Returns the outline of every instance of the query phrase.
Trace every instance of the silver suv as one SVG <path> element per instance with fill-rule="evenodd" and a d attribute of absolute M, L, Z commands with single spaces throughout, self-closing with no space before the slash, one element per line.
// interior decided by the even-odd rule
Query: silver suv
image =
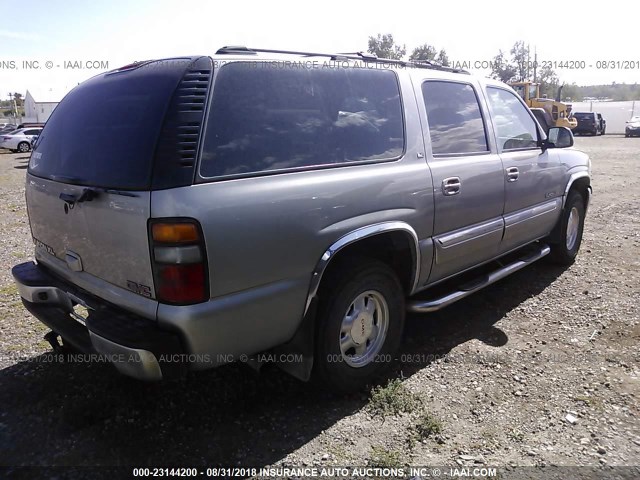
<path fill-rule="evenodd" d="M 95 77 L 73 89 L 58 106 L 42 133 L 31 156 L 26 182 L 26 198 L 37 261 L 14 266 L 13 273 L 26 308 L 53 331 L 46 337 L 55 345 L 105 355 L 124 374 L 153 381 L 242 359 L 255 365 L 272 361 L 303 380 L 313 376 L 338 391 L 361 387 L 389 363 L 400 343 L 406 311 L 436 311 L 549 254 L 556 262 L 571 263 L 579 250 L 590 193 L 590 162 L 586 155 L 570 148 L 574 139 L 567 128 L 551 128 L 547 137 L 518 95 L 506 85 L 442 67 L 380 59 L 361 54 L 332 55 L 226 47 L 214 55 L 136 63 Z"/>

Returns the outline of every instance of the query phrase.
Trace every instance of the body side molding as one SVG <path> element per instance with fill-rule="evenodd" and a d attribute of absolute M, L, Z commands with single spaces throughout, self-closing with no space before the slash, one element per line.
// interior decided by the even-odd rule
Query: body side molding
<path fill-rule="evenodd" d="M 326 250 L 320 259 L 313 272 L 309 291 L 305 307 L 305 315 L 312 300 L 316 296 L 323 274 L 332 258 L 344 247 L 360 240 L 384 233 L 398 231 L 406 233 L 412 238 L 413 268 L 413 277 L 409 294 L 410 296 L 416 291 L 420 270 L 420 262 L 421 258 L 418 238 L 416 232 L 409 224 L 399 221 L 390 221 L 371 225 L 359 228 L 341 237 Z"/>
<path fill-rule="evenodd" d="M 567 196 L 571 187 L 575 181 L 581 178 L 585 178 L 585 177 L 590 179 L 590 175 L 588 171 L 584 170 L 573 173 L 570 177 L 565 188 L 562 206 L 564 208 L 566 202 Z"/>

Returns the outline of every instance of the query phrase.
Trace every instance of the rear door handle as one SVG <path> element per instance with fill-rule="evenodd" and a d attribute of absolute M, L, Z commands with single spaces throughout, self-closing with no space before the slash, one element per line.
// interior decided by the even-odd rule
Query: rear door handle
<path fill-rule="evenodd" d="M 442 190 L 444 195 L 447 196 L 455 195 L 460 193 L 461 185 L 461 181 L 459 177 L 447 177 L 442 182 Z"/>
<path fill-rule="evenodd" d="M 514 182 L 518 180 L 519 175 L 519 171 L 517 167 L 510 167 L 506 169 L 507 179 L 508 182 Z"/>

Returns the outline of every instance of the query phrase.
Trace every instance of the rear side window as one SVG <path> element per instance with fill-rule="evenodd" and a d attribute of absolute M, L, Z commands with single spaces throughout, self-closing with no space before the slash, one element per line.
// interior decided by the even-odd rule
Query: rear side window
<path fill-rule="evenodd" d="M 498 145 L 501 150 L 510 150 L 538 148 L 537 140 L 538 138 L 538 132 L 536 123 L 527 109 L 516 95 L 509 91 L 499 88 L 489 87 L 487 89 L 489 105 L 490 105 L 493 113 L 493 117 L 497 132 L 498 141 Z"/>
<path fill-rule="evenodd" d="M 163 121 L 166 107 L 180 78 L 172 73 L 170 68 L 155 68 L 151 66 L 139 68 L 133 71 L 102 75 L 84 83 L 68 94 L 54 111 L 45 128 L 41 132 L 30 161 L 29 172 L 37 176 L 64 182 L 91 186 L 135 190 L 149 189 L 152 163 L 159 131 Z"/>
<path fill-rule="evenodd" d="M 215 81 L 201 160 L 200 173 L 201 177 L 216 177 L 359 162 L 398 159 L 404 150 L 404 128 L 398 82 L 394 72 L 347 68 L 334 69 L 270 68 L 269 64 L 232 63 L 221 68 Z"/>
<path fill-rule="evenodd" d="M 422 89 L 428 120 L 433 155 L 481 153 L 488 151 L 486 132 L 477 97 L 472 86 L 468 84 L 442 81 L 428 81 L 423 83 Z"/>

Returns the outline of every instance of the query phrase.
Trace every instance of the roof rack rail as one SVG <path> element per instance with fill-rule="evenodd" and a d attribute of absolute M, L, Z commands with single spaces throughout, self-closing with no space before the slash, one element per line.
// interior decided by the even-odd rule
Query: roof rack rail
<path fill-rule="evenodd" d="M 324 53 L 295 51 L 268 49 L 252 48 L 244 46 L 226 46 L 219 49 L 215 54 L 233 54 L 254 55 L 258 53 L 270 53 L 275 54 L 298 55 L 312 57 L 327 57 L 333 60 L 345 59 L 352 60 L 359 60 L 367 62 L 385 63 L 405 67 L 422 68 L 440 70 L 455 73 L 459 73 L 470 74 L 465 70 L 439 65 L 426 60 L 408 61 L 382 58 L 378 57 L 374 54 L 362 52 L 336 53 Z"/>

